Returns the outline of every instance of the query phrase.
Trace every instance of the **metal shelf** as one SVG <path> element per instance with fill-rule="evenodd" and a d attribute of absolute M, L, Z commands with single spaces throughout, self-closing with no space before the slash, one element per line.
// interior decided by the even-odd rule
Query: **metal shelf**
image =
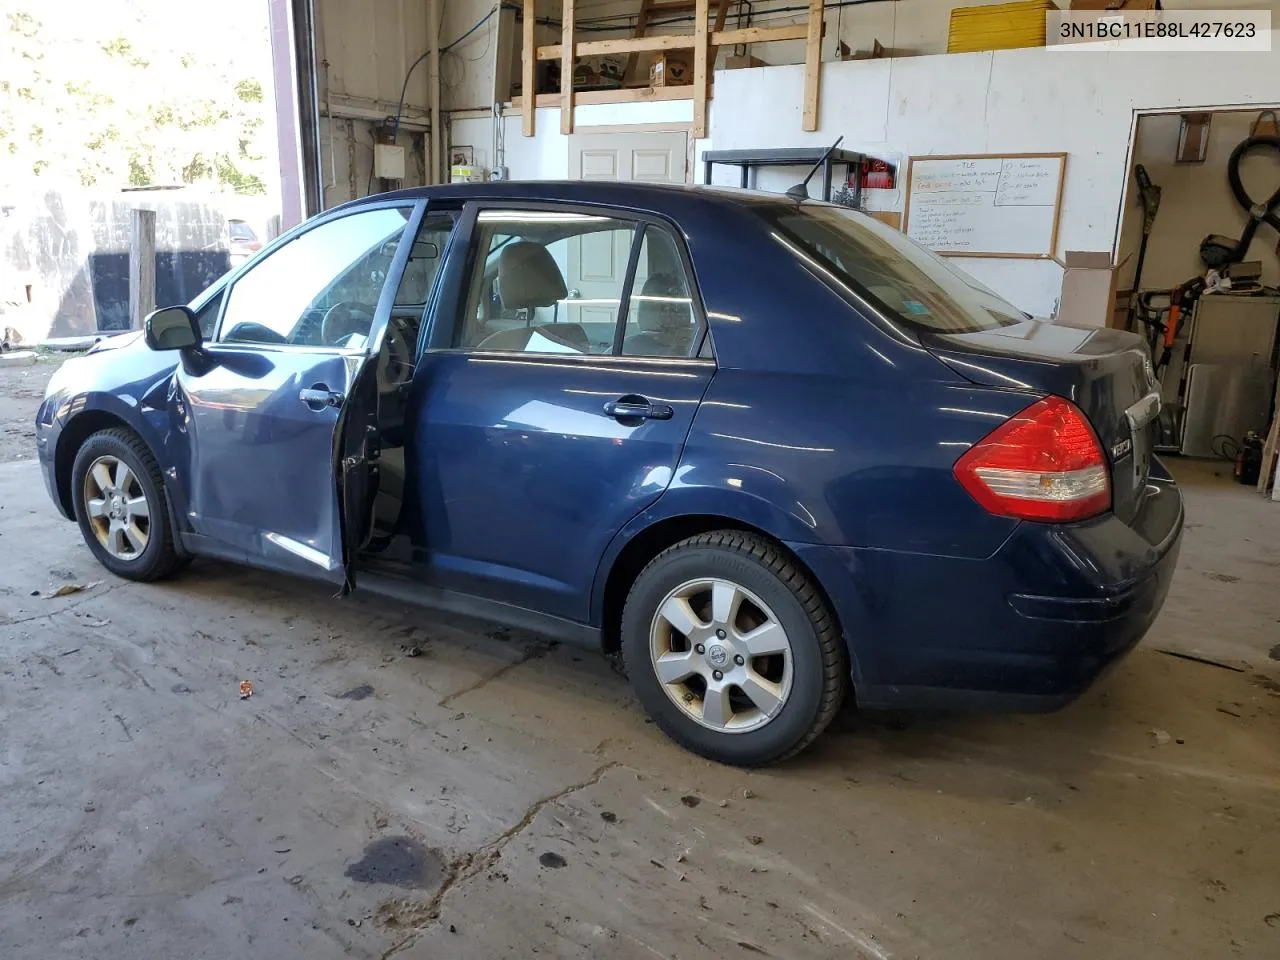
<path fill-rule="evenodd" d="M 750 172 L 754 169 L 767 166 L 785 166 L 810 167 L 822 160 L 826 147 L 802 147 L 796 148 L 747 149 L 709 151 L 703 154 L 704 174 L 704 183 L 711 184 L 712 167 L 715 163 L 740 167 L 740 187 L 747 188 L 750 184 Z M 831 196 L 833 166 L 843 164 L 846 168 L 846 176 L 858 166 L 866 155 L 862 153 L 840 149 L 832 150 L 823 164 L 822 173 L 823 181 L 821 198 L 829 203 Z M 860 206 L 861 198 L 861 178 L 855 178 L 853 187 L 854 207 Z"/>

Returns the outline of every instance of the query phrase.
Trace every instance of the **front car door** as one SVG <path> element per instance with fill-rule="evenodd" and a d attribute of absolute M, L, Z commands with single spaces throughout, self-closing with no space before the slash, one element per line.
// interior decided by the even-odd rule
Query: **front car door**
<path fill-rule="evenodd" d="M 410 253 L 402 238 L 413 235 L 424 205 L 403 201 L 365 206 L 315 222 L 234 279 L 223 295 L 216 335 L 197 355 L 183 358 L 171 400 L 176 428 L 187 433 L 185 475 L 187 517 L 197 551 L 338 582 L 346 582 L 342 511 L 334 462 L 345 452 L 344 485 L 362 500 L 372 496 L 373 478 L 361 454 L 370 410 L 356 409 L 358 430 L 345 439 L 341 434 L 353 392 L 373 377 L 361 377 L 385 330 L 398 278 Z"/>
<path fill-rule="evenodd" d="M 470 238 L 450 264 L 415 378 L 413 402 L 417 417 L 409 447 L 417 512 L 414 574 L 437 586 L 526 607 L 548 615 L 584 622 L 597 562 L 615 533 L 670 485 L 698 405 L 714 373 L 714 360 L 698 358 L 706 330 L 682 243 L 671 225 L 615 211 L 486 203 L 468 206 L 462 230 Z M 565 278 L 583 273 L 582 256 L 611 263 L 619 246 L 629 253 L 611 286 L 602 279 L 589 297 L 571 297 Z"/>

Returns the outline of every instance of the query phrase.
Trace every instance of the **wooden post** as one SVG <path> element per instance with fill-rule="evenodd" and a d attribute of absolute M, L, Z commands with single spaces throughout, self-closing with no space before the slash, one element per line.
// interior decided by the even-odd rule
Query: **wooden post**
<path fill-rule="evenodd" d="M 155 232 L 156 213 L 152 210 L 134 209 L 131 213 L 131 223 L 129 261 L 129 314 L 131 329 L 141 329 L 146 316 L 156 309 Z"/>
<path fill-rule="evenodd" d="M 695 11 L 694 55 L 694 75 L 693 79 L 694 113 L 692 135 L 695 139 L 705 138 L 707 134 L 708 53 L 709 49 L 708 24 L 709 10 L 709 0 L 696 0 Z"/>
<path fill-rule="evenodd" d="M 824 0 L 810 0 L 807 39 L 806 37 L 803 118 L 802 129 L 806 131 L 817 131 L 818 125 L 820 90 L 820 46 L 823 29 Z"/>
<path fill-rule="evenodd" d="M 561 71 L 561 133 L 567 135 L 572 133 L 574 100 L 573 93 L 573 78 L 575 55 L 574 32 L 574 0 L 564 0 L 562 18 Z M 528 96 L 525 102 L 531 102 L 535 98 Z"/>
<path fill-rule="evenodd" d="M 522 134 L 526 137 L 535 136 L 535 115 L 536 101 L 535 78 L 536 59 L 535 36 L 536 19 L 535 0 L 523 0 L 522 47 Z"/>

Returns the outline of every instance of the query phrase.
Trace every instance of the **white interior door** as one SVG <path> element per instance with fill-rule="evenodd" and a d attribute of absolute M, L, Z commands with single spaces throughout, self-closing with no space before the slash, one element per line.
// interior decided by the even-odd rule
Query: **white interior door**
<path fill-rule="evenodd" d="M 571 179 L 635 181 L 663 183 L 686 183 L 687 165 L 688 131 L 671 131 L 603 132 L 573 134 L 570 138 L 569 170 Z"/>

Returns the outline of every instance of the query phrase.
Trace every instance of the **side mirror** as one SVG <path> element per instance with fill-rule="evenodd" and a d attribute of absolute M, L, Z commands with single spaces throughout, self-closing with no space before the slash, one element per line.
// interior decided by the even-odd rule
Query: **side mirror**
<path fill-rule="evenodd" d="M 144 322 L 144 336 L 147 346 L 155 351 L 198 348 L 203 339 L 196 316 L 187 306 L 180 305 L 158 309 L 147 316 Z"/>

